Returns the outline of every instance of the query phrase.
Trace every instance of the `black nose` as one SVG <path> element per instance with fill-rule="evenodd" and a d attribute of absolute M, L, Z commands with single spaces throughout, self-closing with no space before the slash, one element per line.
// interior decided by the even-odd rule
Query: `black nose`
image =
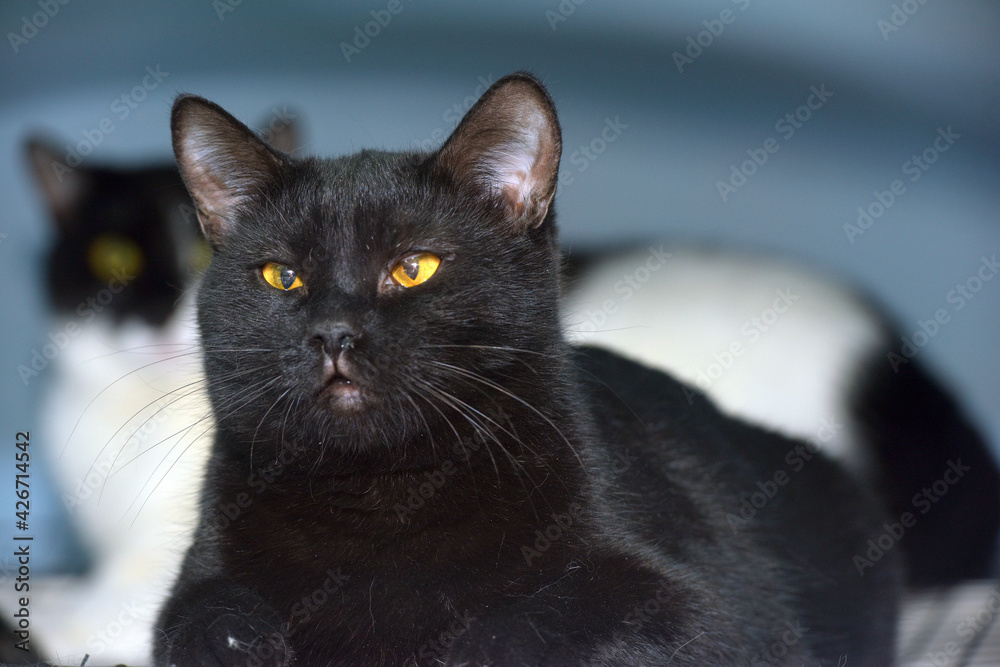
<path fill-rule="evenodd" d="M 342 351 L 350 350 L 355 347 L 359 334 L 348 324 L 341 322 L 318 325 L 313 332 L 313 339 L 322 346 L 328 355 L 335 357 Z"/>

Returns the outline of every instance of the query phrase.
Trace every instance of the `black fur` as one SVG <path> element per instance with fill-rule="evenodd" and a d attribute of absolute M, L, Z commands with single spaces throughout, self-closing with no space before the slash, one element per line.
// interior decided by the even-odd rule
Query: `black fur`
<path fill-rule="evenodd" d="M 853 559 L 883 530 L 880 506 L 833 463 L 817 455 L 796 471 L 788 463 L 801 444 L 724 417 L 703 396 L 663 375 L 596 349 L 572 349 L 564 342 L 558 319 L 559 259 L 551 201 L 558 166 L 559 131 L 551 101 L 536 80 L 520 73 L 496 82 L 438 154 L 366 152 L 333 160 L 294 160 L 255 141 L 248 130 L 210 102 L 186 96 L 175 103 L 173 125 L 178 162 L 216 251 L 199 294 L 199 318 L 218 433 L 204 488 L 201 523 L 177 584 L 159 619 L 155 650 L 157 665 L 382 665 L 397 664 L 664 665 L 837 664 L 844 655 L 851 665 L 891 665 L 899 578 L 895 549 L 860 576 Z M 385 280 L 392 263 L 415 251 L 434 252 L 443 262 L 428 282 L 405 290 Z M 267 285 L 260 269 L 270 261 L 297 269 L 305 286 L 287 293 Z M 750 519 L 734 520 L 750 497 L 767 499 Z M 345 399 L 343 372 L 360 399 Z"/>
<path fill-rule="evenodd" d="M 27 152 L 37 181 L 53 216 L 57 235 L 48 257 L 46 271 L 50 301 L 56 310 L 89 320 L 99 315 L 117 324 L 133 316 L 155 326 L 163 324 L 173 311 L 194 269 L 199 234 L 193 208 L 176 168 L 167 166 L 124 168 L 79 165 L 71 169 L 58 155 L 57 149 L 39 138 L 27 143 Z M 87 256 L 100 238 L 113 238 L 132 245 L 140 255 L 141 267 L 137 271 L 126 265 L 108 266 L 111 276 L 95 272 Z"/>
<path fill-rule="evenodd" d="M 900 352 L 901 331 L 889 318 L 887 307 L 872 296 L 841 285 L 840 289 L 862 301 L 869 326 L 876 330 L 880 341 L 873 352 L 857 359 L 838 397 L 872 468 L 860 476 L 874 484 L 879 497 L 895 519 L 908 512 L 917 520 L 899 541 L 905 564 L 907 585 L 913 589 L 952 585 L 965 580 L 995 577 L 1000 517 L 1000 470 L 987 442 L 941 381 L 922 364 L 922 358 L 906 358 Z M 635 245 L 625 248 L 571 249 L 562 262 L 569 291 L 579 282 L 593 281 L 591 274 L 603 264 L 637 251 Z M 959 478 L 950 463 L 963 473 Z"/>
<path fill-rule="evenodd" d="M 985 440 L 961 411 L 953 398 L 922 368 L 918 360 L 905 359 L 896 352 L 881 351 L 868 360 L 850 407 L 876 459 L 877 485 L 891 516 L 898 517 L 907 512 L 915 516 L 916 523 L 900 540 L 907 572 L 907 583 L 916 587 L 950 585 L 965 579 L 984 578 L 994 575 L 998 534 L 1000 530 L 1000 472 Z M 889 333 L 886 338 L 894 343 L 900 337 Z"/>

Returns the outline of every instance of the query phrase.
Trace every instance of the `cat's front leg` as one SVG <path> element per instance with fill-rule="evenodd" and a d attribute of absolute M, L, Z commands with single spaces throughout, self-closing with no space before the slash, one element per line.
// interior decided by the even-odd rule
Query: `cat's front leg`
<path fill-rule="evenodd" d="M 519 604 L 474 620 L 466 632 L 449 639 L 450 647 L 442 657 L 419 652 L 404 664 L 408 667 L 442 665 L 453 667 L 499 667 L 509 665 L 564 665 L 576 667 L 642 667 L 668 664 L 672 667 L 696 667 L 758 664 L 776 643 L 774 636 L 766 632 L 757 636 L 742 632 L 715 610 L 709 617 L 696 618 L 682 601 L 675 608 L 671 601 L 657 607 L 654 596 L 621 615 L 621 607 L 615 601 L 598 599 L 582 600 L 561 609 L 556 605 Z M 839 663 L 818 658 L 807 643 L 796 637 L 792 643 L 779 643 L 783 656 L 768 663 L 787 667 Z"/>
<path fill-rule="evenodd" d="M 627 627 L 616 628 L 611 620 L 581 624 L 572 615 L 554 614 L 542 609 L 531 609 L 519 606 L 475 620 L 466 633 L 458 635 L 439 663 L 436 656 L 418 652 L 406 665 L 447 665 L 451 667 L 475 667 L 513 665 L 570 665 L 584 667 L 665 664 L 675 642 L 669 637 L 656 637 L 657 632 L 639 632 Z M 678 665 L 701 664 L 684 661 Z"/>
<path fill-rule="evenodd" d="M 451 627 L 438 638 L 437 645 L 449 647 L 441 656 L 418 652 L 408 665 L 447 665 L 457 667 L 516 665 L 553 665 L 596 666 L 665 664 L 670 656 L 676 665 L 727 664 L 722 662 L 691 661 L 692 655 L 705 655 L 700 649 L 690 654 L 679 649 L 699 632 L 685 612 L 686 603 L 666 583 L 660 592 L 647 585 L 630 586 L 628 591 L 613 591 L 593 581 L 578 587 L 563 587 L 557 583 L 545 591 L 490 607 L 488 611 L 466 619 L 461 627 Z M 656 604 L 659 613 L 654 616 L 644 615 L 644 609 Z M 660 602 L 655 595 L 659 592 L 664 601 Z"/>
<path fill-rule="evenodd" d="M 253 591 L 224 580 L 213 580 L 183 587 L 175 593 L 162 612 L 156 627 L 154 652 L 156 667 L 287 667 L 292 662 L 292 652 L 278 615 L 271 606 Z"/>

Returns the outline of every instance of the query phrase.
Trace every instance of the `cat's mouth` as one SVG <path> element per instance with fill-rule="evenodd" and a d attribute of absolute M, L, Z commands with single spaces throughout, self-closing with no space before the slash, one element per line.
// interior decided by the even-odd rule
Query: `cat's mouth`
<path fill-rule="evenodd" d="M 324 356 L 322 371 L 323 388 L 320 393 L 331 400 L 338 407 L 353 410 L 361 408 L 366 403 L 366 394 L 358 382 L 356 369 L 342 351 L 335 359 L 328 356 Z"/>

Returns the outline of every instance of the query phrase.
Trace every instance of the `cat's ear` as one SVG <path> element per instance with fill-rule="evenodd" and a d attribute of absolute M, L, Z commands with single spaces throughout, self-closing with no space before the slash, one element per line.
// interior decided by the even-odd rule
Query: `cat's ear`
<path fill-rule="evenodd" d="M 450 173 L 458 182 L 482 188 L 490 195 L 500 197 L 513 223 L 521 230 L 540 225 L 546 217 L 555 193 L 561 149 L 561 133 L 553 102 L 541 84 L 529 74 L 519 73 L 502 78 L 490 87 L 466 115 L 435 157 L 438 164 Z"/>
<path fill-rule="evenodd" d="M 262 138 L 271 146 L 285 153 L 292 154 L 302 147 L 301 130 L 299 122 L 297 121 L 298 115 L 289 111 L 286 106 L 281 109 L 275 108 L 273 114 L 263 125 Z"/>
<path fill-rule="evenodd" d="M 272 149 L 245 125 L 217 105 L 200 97 L 183 95 L 174 102 L 171 123 L 174 152 L 181 175 L 194 202 L 202 229 L 214 248 L 222 246 L 233 229 L 238 211 L 256 194 L 260 194 L 277 176 L 286 158 Z"/>
<path fill-rule="evenodd" d="M 70 167 L 53 144 L 39 137 L 32 137 L 26 142 L 25 149 L 33 174 L 57 223 L 64 232 L 72 228 L 76 210 L 80 208 L 91 186 L 91 175 L 80 166 Z"/>

